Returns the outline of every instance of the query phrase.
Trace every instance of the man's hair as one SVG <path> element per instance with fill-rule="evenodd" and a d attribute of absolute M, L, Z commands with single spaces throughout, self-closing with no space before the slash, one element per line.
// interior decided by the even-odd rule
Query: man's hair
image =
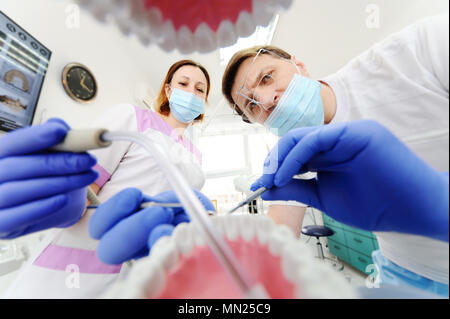
<path fill-rule="evenodd" d="M 232 88 L 234 84 L 237 73 L 242 63 L 247 59 L 256 56 L 260 50 L 264 50 L 259 54 L 271 54 L 268 52 L 274 53 L 281 58 L 291 59 L 291 55 L 285 51 L 277 47 L 273 46 L 255 46 L 236 52 L 230 60 L 226 68 L 222 78 L 222 93 L 225 97 L 231 108 L 235 108 L 236 112 L 241 116 L 244 122 L 251 123 L 235 103 L 232 97 Z"/>

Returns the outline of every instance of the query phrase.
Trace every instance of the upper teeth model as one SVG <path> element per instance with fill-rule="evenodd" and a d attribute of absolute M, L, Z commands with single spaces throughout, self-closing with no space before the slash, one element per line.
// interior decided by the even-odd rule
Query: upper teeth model
<path fill-rule="evenodd" d="M 114 0 L 75 0 L 78 4 L 91 13 L 101 22 L 113 20 L 121 31 L 126 35 L 134 34 L 143 45 L 156 44 L 167 53 L 177 48 L 181 54 L 190 54 L 196 51 L 203 53 L 211 52 L 219 48 L 226 47 L 234 44 L 241 37 L 247 37 L 254 33 L 258 26 L 267 26 L 279 11 L 288 9 L 292 5 L 292 0 L 227 0 L 205 1 L 190 1 L 178 0 L 172 3 L 164 0 L 142 0 L 138 1 Z"/>
<path fill-rule="evenodd" d="M 221 233 L 245 269 L 252 275 L 255 280 L 264 286 L 270 298 L 357 298 L 357 293 L 341 274 L 316 258 L 308 246 L 296 239 L 286 226 L 276 225 L 269 217 L 258 215 L 230 215 L 211 217 L 217 231 Z M 125 279 L 116 283 L 112 288 L 105 293 L 104 298 L 166 298 L 183 299 L 240 298 L 244 297 L 217 260 L 192 222 L 178 225 L 171 237 L 162 237 L 153 247 L 149 256 L 136 262 Z"/>

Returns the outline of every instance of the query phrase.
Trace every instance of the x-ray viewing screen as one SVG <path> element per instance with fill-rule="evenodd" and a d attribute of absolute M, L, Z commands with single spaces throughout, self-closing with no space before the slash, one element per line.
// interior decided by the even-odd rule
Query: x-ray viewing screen
<path fill-rule="evenodd" d="M 35 112 L 42 85 L 48 68 L 51 52 L 22 28 L 0 11 L 0 131 L 7 132 L 23 127 L 31 125 Z"/>

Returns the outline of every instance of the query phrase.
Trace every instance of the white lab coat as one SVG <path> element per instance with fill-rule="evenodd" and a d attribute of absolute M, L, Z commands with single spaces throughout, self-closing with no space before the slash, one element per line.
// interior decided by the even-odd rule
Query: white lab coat
<path fill-rule="evenodd" d="M 88 230 L 89 220 L 94 211 L 89 210 L 78 223 L 66 229 L 56 229 L 48 234 L 21 270 L 16 279 L 6 291 L 3 297 L 8 298 L 96 298 L 106 291 L 113 283 L 127 274 L 129 264 L 115 265 L 105 265 L 98 259 L 96 251 L 98 241 L 90 237 Z M 135 132 L 156 140 L 169 152 L 171 160 L 193 188 L 200 190 L 203 186 L 205 181 L 201 166 L 201 154 L 186 137 L 180 138 L 174 130 L 154 112 L 142 109 L 129 104 L 122 104 L 113 107 L 94 123 L 93 127 L 106 128 L 112 132 L 117 131 Z M 170 184 L 155 159 L 141 147 L 131 142 L 114 142 L 110 147 L 90 152 L 99 160 L 96 168 L 101 173 L 96 182 L 101 188 L 98 197 L 102 203 L 125 188 L 134 187 L 151 196 L 171 189 Z"/>
<path fill-rule="evenodd" d="M 423 19 L 382 41 L 351 61 L 336 73 L 323 79 L 333 89 L 337 99 L 337 111 L 331 123 L 336 123 L 364 119 L 376 120 L 388 128 L 417 154 L 435 168 L 441 171 L 449 171 L 449 15 L 442 15 Z M 383 255 L 395 263 L 411 271 L 438 282 L 448 284 L 449 278 L 449 247 L 447 243 L 424 237 L 379 231 L 376 235 Z"/>

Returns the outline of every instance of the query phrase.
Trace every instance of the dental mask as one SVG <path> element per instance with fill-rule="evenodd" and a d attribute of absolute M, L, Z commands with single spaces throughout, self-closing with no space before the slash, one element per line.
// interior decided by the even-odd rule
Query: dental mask
<path fill-rule="evenodd" d="M 174 117 L 179 121 L 183 123 L 189 123 L 200 115 L 204 113 L 204 100 L 193 93 L 184 91 L 180 89 L 173 89 L 169 99 L 170 109 Z"/>
<path fill-rule="evenodd" d="M 282 96 L 276 107 L 264 123 L 264 126 L 274 133 L 281 137 L 291 130 L 296 128 L 321 125 L 324 123 L 324 113 L 322 100 L 320 94 L 322 86 L 320 82 L 295 74 L 288 87 Z"/>

